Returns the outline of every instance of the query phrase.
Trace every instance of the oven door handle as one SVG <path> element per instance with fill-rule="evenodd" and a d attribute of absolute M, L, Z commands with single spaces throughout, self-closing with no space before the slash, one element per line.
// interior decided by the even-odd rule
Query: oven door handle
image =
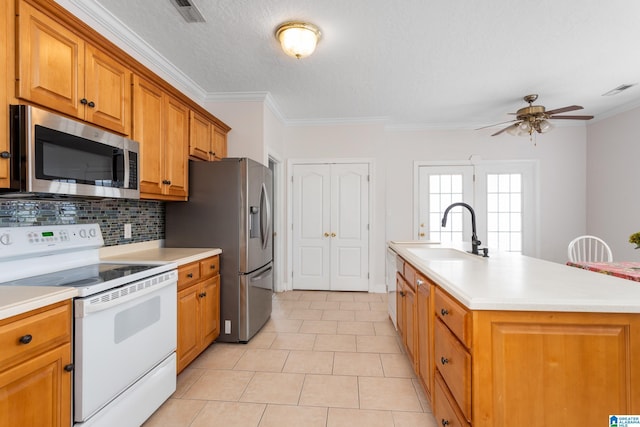
<path fill-rule="evenodd" d="M 173 285 L 177 287 L 177 270 L 173 270 L 150 278 L 137 281 L 133 283 L 83 298 L 79 298 L 75 300 L 75 318 L 84 317 L 92 313 L 99 312 L 155 292 L 168 286 Z"/>

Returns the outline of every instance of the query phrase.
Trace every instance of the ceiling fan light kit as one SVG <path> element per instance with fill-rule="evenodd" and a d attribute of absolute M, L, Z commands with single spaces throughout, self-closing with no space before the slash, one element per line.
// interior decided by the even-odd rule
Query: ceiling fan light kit
<path fill-rule="evenodd" d="M 583 106 L 574 105 L 547 111 L 544 106 L 532 104 L 539 98 L 537 94 L 523 96 L 524 101 L 528 103 L 529 105 L 520 109 L 515 113 L 516 119 L 512 121 L 514 123 L 494 133 L 490 136 L 495 136 L 505 132 L 515 136 L 528 136 L 531 138 L 534 133 L 545 133 L 553 129 L 553 125 L 548 121 L 554 119 L 589 120 L 594 116 L 586 115 L 579 116 L 575 115 L 568 115 L 560 116 L 556 114 L 583 109 Z"/>

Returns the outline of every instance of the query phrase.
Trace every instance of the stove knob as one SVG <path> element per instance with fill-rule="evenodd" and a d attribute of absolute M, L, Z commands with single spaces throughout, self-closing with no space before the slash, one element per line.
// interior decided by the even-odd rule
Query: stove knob
<path fill-rule="evenodd" d="M 97 235 L 97 234 L 96 230 L 92 228 L 92 229 L 89 230 L 89 235 L 91 238 L 95 238 Z"/>
<path fill-rule="evenodd" d="M 3 233 L 5 234 L 0 235 L 0 244 L 5 245 L 9 245 L 13 243 L 11 237 L 12 236 L 8 233 Z"/>
<path fill-rule="evenodd" d="M 86 229 L 80 229 L 79 231 L 79 235 L 81 238 L 85 238 L 87 237 L 87 233 Z"/>

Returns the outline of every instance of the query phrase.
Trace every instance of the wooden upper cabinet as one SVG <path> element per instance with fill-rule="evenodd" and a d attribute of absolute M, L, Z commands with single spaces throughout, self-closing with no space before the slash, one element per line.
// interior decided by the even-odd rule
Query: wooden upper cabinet
<path fill-rule="evenodd" d="M 13 64 L 8 53 L 12 52 L 13 40 L 12 23 L 14 19 L 13 5 L 9 3 L 8 7 L 0 9 L 0 153 L 9 152 L 9 128 L 8 121 L 9 119 L 8 106 L 10 102 L 9 88 L 13 81 L 13 76 L 10 71 Z M 0 157 L 0 188 L 5 188 L 9 186 L 10 159 L 6 157 Z"/>
<path fill-rule="evenodd" d="M 133 122 L 132 137 L 139 143 L 140 187 L 141 197 L 145 194 L 162 194 L 163 171 L 161 166 L 164 160 L 162 155 L 163 139 L 162 113 L 163 107 L 163 94 L 162 89 L 151 83 L 134 75 L 133 98 Z"/>
<path fill-rule="evenodd" d="M 84 96 L 87 101 L 87 107 L 85 107 L 85 120 L 126 135 L 131 134 L 131 71 L 101 51 L 90 45 L 86 45 L 85 52 L 86 73 L 85 78 L 85 92 Z M 94 106 L 90 107 L 92 102 Z"/>
<path fill-rule="evenodd" d="M 190 111 L 190 125 L 189 148 L 189 153 L 191 157 L 206 161 L 210 160 L 212 140 L 212 127 L 210 122 L 203 116 L 193 111 Z"/>
<path fill-rule="evenodd" d="M 214 125 L 213 132 L 213 158 L 217 160 L 227 157 L 227 132 L 220 128 Z"/>
<path fill-rule="evenodd" d="M 207 161 L 219 160 L 227 156 L 227 142 L 226 131 L 210 121 L 210 120 L 194 111 L 190 111 L 190 131 L 189 154 L 192 158 Z"/>
<path fill-rule="evenodd" d="M 18 62 L 17 66 L 18 74 L 17 97 L 81 119 L 126 135 L 130 135 L 131 121 L 131 72 L 126 67 L 94 47 L 84 42 L 81 37 L 22 0 L 18 5 Z"/>
<path fill-rule="evenodd" d="M 187 106 L 163 92 L 158 86 L 138 76 L 133 76 L 133 139 L 140 143 L 140 182 L 141 198 L 168 200 L 186 200 L 188 192 L 188 168 L 189 120 L 189 110 Z"/>
<path fill-rule="evenodd" d="M 165 194 L 174 200 L 186 200 L 188 193 L 188 158 L 189 136 L 189 107 L 172 97 L 165 95 L 165 106 L 166 118 L 164 122 L 165 134 L 164 144 L 165 156 L 165 179 L 164 183 L 165 187 Z"/>

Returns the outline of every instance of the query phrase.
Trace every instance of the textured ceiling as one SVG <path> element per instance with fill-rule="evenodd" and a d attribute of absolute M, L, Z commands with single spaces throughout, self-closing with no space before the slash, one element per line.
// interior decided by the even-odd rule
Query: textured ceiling
<path fill-rule="evenodd" d="M 640 2 L 633 0 L 475 0 L 194 0 L 208 22 L 187 24 L 169 0 L 56 0 L 60 3 L 92 4 L 91 13 L 117 18 L 122 38 L 140 38 L 210 97 L 233 99 L 243 93 L 269 92 L 280 115 L 289 123 L 383 119 L 386 125 L 401 127 L 473 128 L 512 119 L 506 114 L 526 105 L 521 97 L 532 92 L 540 95 L 537 103 L 551 109 L 577 104 L 586 108 L 574 114 L 595 114 L 596 119 L 640 105 L 640 84 L 618 95 L 607 97 L 600 96 L 618 85 L 640 82 L 639 26 Z M 313 55 L 300 61 L 282 53 L 273 35 L 278 24 L 293 19 L 309 21 L 319 26 L 324 35 Z"/>

